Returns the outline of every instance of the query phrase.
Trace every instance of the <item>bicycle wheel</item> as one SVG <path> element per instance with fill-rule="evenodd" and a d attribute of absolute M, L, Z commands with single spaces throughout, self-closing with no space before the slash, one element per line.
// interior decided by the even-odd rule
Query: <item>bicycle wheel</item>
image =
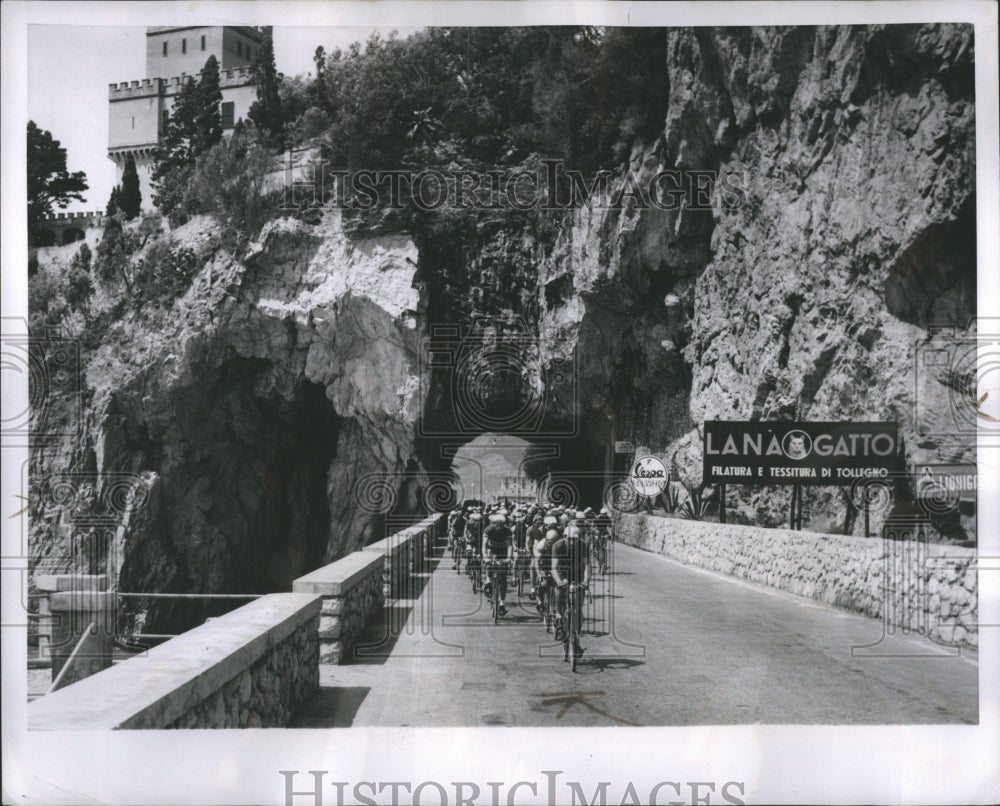
<path fill-rule="evenodd" d="M 501 598 L 499 594 L 499 581 L 496 575 L 491 575 L 493 579 L 492 586 L 493 584 L 492 592 L 493 590 L 492 604 L 494 624 L 498 624 L 500 619 L 500 606 Z"/>
<path fill-rule="evenodd" d="M 566 630 L 569 644 L 569 650 L 572 658 L 571 671 L 575 672 L 577 667 L 578 659 L 577 647 L 579 642 L 579 627 L 577 623 L 577 598 L 579 594 L 579 590 L 573 588 L 568 594 L 567 608 L 569 616 L 569 623 Z"/>
<path fill-rule="evenodd" d="M 570 592 L 567 590 L 563 600 L 563 608 L 560 617 L 562 628 L 562 639 L 564 651 L 564 662 L 569 662 L 569 656 L 573 651 L 573 647 L 571 639 L 571 621 L 568 617 L 570 610 L 569 606 Z M 573 663 L 575 669 L 575 653 L 573 653 Z"/>

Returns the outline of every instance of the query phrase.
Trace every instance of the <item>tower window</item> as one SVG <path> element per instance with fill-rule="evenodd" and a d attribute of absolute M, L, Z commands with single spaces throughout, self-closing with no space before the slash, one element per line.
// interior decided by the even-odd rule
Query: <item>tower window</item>
<path fill-rule="evenodd" d="M 135 120 L 134 115 L 131 119 L 131 127 L 134 131 L 135 125 Z"/>
<path fill-rule="evenodd" d="M 221 123 L 223 128 L 226 129 L 233 128 L 234 124 L 234 102 L 223 102 L 221 105 Z"/>
<path fill-rule="evenodd" d="M 200 47 L 201 51 L 205 51 L 206 47 L 206 39 L 205 35 L 201 35 L 200 40 Z"/>
<path fill-rule="evenodd" d="M 169 119 L 169 111 L 165 109 L 161 113 L 162 127 L 164 129 L 166 129 Z"/>
<path fill-rule="evenodd" d="M 181 45 L 182 45 L 181 50 L 182 54 L 186 54 L 186 38 L 182 38 Z"/>
<path fill-rule="evenodd" d="M 162 44 L 162 54 L 164 57 L 168 55 L 168 44 L 165 40 Z"/>

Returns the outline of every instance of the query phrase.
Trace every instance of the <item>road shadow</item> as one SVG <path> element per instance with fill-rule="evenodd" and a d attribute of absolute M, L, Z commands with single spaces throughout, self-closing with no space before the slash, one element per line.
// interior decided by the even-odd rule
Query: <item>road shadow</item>
<path fill-rule="evenodd" d="M 583 658 L 578 661 L 577 672 L 584 672 L 589 670 L 595 673 L 602 673 L 607 670 L 627 670 L 637 666 L 645 665 L 645 661 L 639 661 L 625 658 L 615 657 L 592 657 L 588 658 L 585 653 Z"/>
<path fill-rule="evenodd" d="M 289 728 L 312 728 L 351 727 L 362 703 L 370 691 L 371 687 L 320 687 L 311 699 L 301 705 L 291 719 Z"/>
<path fill-rule="evenodd" d="M 371 618 L 344 662 L 344 665 L 383 665 L 391 654 L 402 633 L 413 608 L 409 606 L 394 605 L 382 608 Z"/>

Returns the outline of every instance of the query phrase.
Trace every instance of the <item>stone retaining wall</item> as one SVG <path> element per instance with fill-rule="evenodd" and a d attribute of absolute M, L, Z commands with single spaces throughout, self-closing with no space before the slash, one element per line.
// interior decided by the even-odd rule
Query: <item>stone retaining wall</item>
<path fill-rule="evenodd" d="M 887 624 L 924 634 L 941 643 L 978 646 L 978 607 L 976 550 L 921 542 L 913 539 L 891 540 L 723 524 L 652 516 L 622 514 L 616 522 L 616 540 L 689 564 L 770 586 L 886 620 Z"/>
<path fill-rule="evenodd" d="M 28 704 L 28 729 L 64 730 L 283 727 L 289 723 L 292 713 L 318 689 L 318 628 L 320 600 L 317 596 L 292 593 L 268 595 L 153 648 L 145 655 L 130 659 Z"/>
<path fill-rule="evenodd" d="M 412 575 L 423 572 L 427 559 L 433 553 L 433 543 L 444 515 L 435 514 L 382 540 L 365 546 L 362 551 L 381 553 L 385 559 L 383 575 L 385 599 L 405 599 L 414 598 L 416 581 Z"/>
<path fill-rule="evenodd" d="M 319 650 L 319 663 L 339 664 L 350 652 L 370 617 L 384 605 L 383 577 L 384 557 L 377 552 L 357 551 L 293 581 L 293 592 L 319 594 L 322 598 L 318 628 Z"/>

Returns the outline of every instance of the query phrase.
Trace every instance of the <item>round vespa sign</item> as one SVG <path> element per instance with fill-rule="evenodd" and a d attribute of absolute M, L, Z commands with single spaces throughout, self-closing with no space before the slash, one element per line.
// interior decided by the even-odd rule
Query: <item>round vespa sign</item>
<path fill-rule="evenodd" d="M 664 489 L 668 480 L 668 475 L 665 467 L 661 460 L 654 456 L 643 456 L 635 461 L 630 470 L 629 477 L 630 484 L 637 494 L 648 496 L 656 496 Z"/>

